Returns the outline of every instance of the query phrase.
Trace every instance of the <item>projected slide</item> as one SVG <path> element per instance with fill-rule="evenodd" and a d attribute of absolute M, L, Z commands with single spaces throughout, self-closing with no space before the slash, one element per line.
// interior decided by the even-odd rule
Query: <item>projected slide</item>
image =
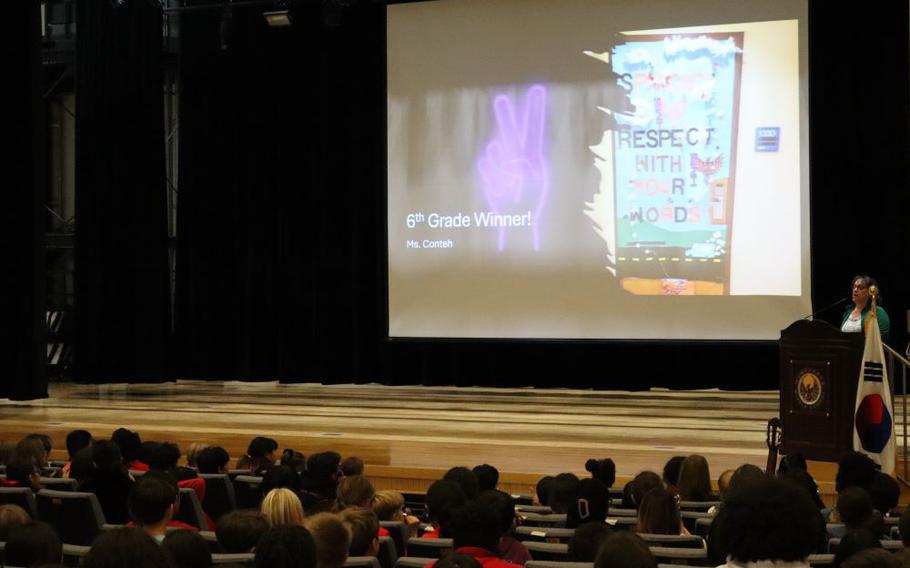
<path fill-rule="evenodd" d="M 389 315 L 391 337 L 742 339 L 772 339 L 793 320 L 810 311 L 808 276 L 808 204 L 805 2 L 773 2 L 775 19 L 731 11 L 729 3 L 694 1 L 672 26 L 643 2 L 604 5 L 576 0 L 554 3 L 541 0 L 442 0 L 389 6 L 388 185 Z"/>

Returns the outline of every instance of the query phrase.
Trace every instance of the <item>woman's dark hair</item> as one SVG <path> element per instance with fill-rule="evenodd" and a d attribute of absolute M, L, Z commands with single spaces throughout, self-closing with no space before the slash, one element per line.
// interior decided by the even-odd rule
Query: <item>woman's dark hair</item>
<path fill-rule="evenodd" d="M 292 467 L 284 465 L 280 465 L 268 469 L 263 476 L 261 487 L 263 495 L 267 495 L 272 489 L 281 488 L 288 488 L 295 492 L 300 491 L 300 477 L 296 470 Z"/>
<path fill-rule="evenodd" d="M 674 535 L 681 535 L 681 518 L 676 499 L 674 495 L 662 488 L 658 487 L 651 490 L 644 496 L 638 510 L 638 532 L 651 534 Z"/>
<path fill-rule="evenodd" d="M 431 484 L 426 493 L 425 501 L 428 518 L 440 527 L 440 538 L 450 538 L 450 523 L 453 513 L 464 505 L 467 500 L 462 488 L 456 481 L 441 479 Z"/>
<path fill-rule="evenodd" d="M 479 486 L 477 477 L 472 470 L 462 466 L 457 466 L 448 470 L 445 474 L 443 478 L 457 482 L 462 488 L 468 500 L 472 499 L 479 493 Z"/>
<path fill-rule="evenodd" d="M 538 501 L 540 504 L 546 506 L 549 501 L 549 494 L 556 477 L 547 475 L 541 478 L 537 483 L 535 488 Z"/>
<path fill-rule="evenodd" d="M 102 476 L 109 476 L 124 473 L 126 468 L 122 454 L 122 450 L 119 445 L 111 441 L 105 440 L 99 440 L 91 446 L 91 456 L 95 472 Z"/>
<path fill-rule="evenodd" d="M 575 528 L 587 523 L 604 523 L 609 511 L 610 495 L 608 486 L 600 480 L 595 478 L 589 478 L 580 481 L 576 487 L 576 495 L 567 513 L 566 528 Z"/>
<path fill-rule="evenodd" d="M 92 441 L 92 437 L 91 433 L 85 430 L 78 429 L 72 431 L 66 436 L 65 443 L 70 460 L 74 458 L 77 452 L 91 445 Z"/>
<path fill-rule="evenodd" d="M 713 523 L 716 527 L 714 536 L 716 551 L 740 563 L 767 560 L 790 562 L 802 561 L 814 550 L 815 538 L 806 538 L 817 530 L 816 522 L 819 514 L 818 510 L 801 489 L 775 479 L 764 479 L 731 492 Z"/>
<path fill-rule="evenodd" d="M 864 285 L 867 289 L 873 286 L 877 286 L 879 293 L 875 295 L 875 300 L 878 306 L 883 305 L 884 301 L 880 293 L 880 288 L 876 279 L 868 275 L 856 275 L 851 281 L 851 286 L 855 284 L 857 280 L 862 280 Z M 870 292 L 870 300 L 871 298 L 871 290 Z"/>
<path fill-rule="evenodd" d="M 818 509 L 824 509 L 825 505 L 821 499 L 817 484 L 807 470 L 801 469 L 791 469 L 783 473 L 778 473 L 778 478 L 785 482 L 790 483 L 802 489 Z"/>
<path fill-rule="evenodd" d="M 349 456 L 341 461 L 339 468 L 344 476 L 348 476 L 363 475 L 365 465 L 363 460 L 356 456 Z"/>
<path fill-rule="evenodd" d="M 197 456 L 196 460 L 198 472 L 208 474 L 215 474 L 220 473 L 222 469 L 226 467 L 230 460 L 230 456 L 224 448 L 220 446 L 209 446 L 201 450 Z"/>
<path fill-rule="evenodd" d="M 306 458 L 304 454 L 291 448 L 285 448 L 282 452 L 280 460 L 280 465 L 293 467 L 298 474 L 303 473 L 306 469 Z"/>
<path fill-rule="evenodd" d="M 683 462 L 686 458 L 686 456 L 672 456 L 665 464 L 662 473 L 662 479 L 665 485 L 669 486 L 671 485 L 675 487 L 678 482 L 680 468 Z"/>
<path fill-rule="evenodd" d="M 616 471 L 615 464 L 611 458 L 607 458 L 600 460 L 592 458 L 586 461 L 585 465 L 585 469 L 592 474 L 592 477 L 601 481 L 609 488 L 615 483 Z"/>
<path fill-rule="evenodd" d="M 137 432 L 131 431 L 125 428 L 119 428 L 112 433 L 111 441 L 117 445 L 119 449 L 124 463 L 128 464 L 133 461 L 139 459 L 142 443 L 140 436 Z"/>
<path fill-rule="evenodd" d="M 54 564 L 62 562 L 63 544 L 51 525 L 41 522 L 32 522 L 27 524 L 11 527 L 6 541 L 4 566 L 35 566 L 43 564 Z"/>
<path fill-rule="evenodd" d="M 481 464 L 474 467 L 472 471 L 475 475 L 478 481 L 478 486 L 479 492 L 490 490 L 495 490 L 498 484 L 499 478 L 499 470 L 490 464 Z"/>
<path fill-rule="evenodd" d="M 662 480 L 657 474 L 651 471 L 644 471 L 637 474 L 627 486 L 632 507 L 638 509 L 645 495 L 654 488 L 662 487 Z"/>
<path fill-rule="evenodd" d="M 189 530 L 178 530 L 167 534 L 161 544 L 161 545 L 172 564 L 173 568 L 208 568 L 212 566 L 212 559 L 211 552 L 205 539 L 196 532 Z"/>
<path fill-rule="evenodd" d="M 601 547 L 594 563 L 594 568 L 657 568 L 657 563 L 645 542 L 637 535 L 629 531 L 620 531 L 615 533 L 606 540 Z"/>
<path fill-rule="evenodd" d="M 800 470 L 807 471 L 807 463 L 803 454 L 799 452 L 786 455 L 782 458 L 778 466 L 777 473 L 779 475 L 795 469 Z"/>
<path fill-rule="evenodd" d="M 313 538 L 308 530 L 303 527 L 295 525 L 281 525 L 272 528 L 262 536 L 256 546 L 254 562 L 254 568 L 316 568 L 316 548 Z"/>
<path fill-rule="evenodd" d="M 549 489 L 547 505 L 549 505 L 553 512 L 562 514 L 568 512 L 575 502 L 577 488 L 579 481 L 578 477 L 571 473 L 559 473 L 555 478 Z"/>
<path fill-rule="evenodd" d="M 337 482 L 341 457 L 337 452 L 329 451 L 312 454 L 307 458 L 306 467 L 306 476 L 311 480 L 318 483 L 331 485 Z"/>
<path fill-rule="evenodd" d="M 581 562 L 592 563 L 596 559 L 598 551 L 607 538 L 609 538 L 613 533 L 612 529 L 607 525 L 603 523 L 586 523 L 577 528 L 568 543 L 568 560 L 571 562 Z"/>
<path fill-rule="evenodd" d="M 703 456 L 695 454 L 687 457 L 681 464 L 677 486 L 679 491 L 680 499 L 684 501 L 711 501 L 717 497 L 712 492 L 708 462 Z"/>
<path fill-rule="evenodd" d="M 125 527 L 106 531 L 102 531 L 93 543 L 91 548 L 83 562 L 82 568 L 122 568 L 126 566 L 133 568 L 172 568 L 163 550 L 155 540 L 141 529 L 132 527 Z"/>
<path fill-rule="evenodd" d="M 480 492 L 474 500 L 476 502 L 491 509 L 496 511 L 500 519 L 500 532 L 504 535 L 512 531 L 515 519 L 515 502 L 511 495 L 507 493 L 493 489 Z"/>
<path fill-rule="evenodd" d="M 251 441 L 247 449 L 246 456 L 240 461 L 254 473 L 258 473 L 274 465 L 273 461 L 266 456 L 277 451 L 279 446 L 276 440 L 265 437 L 255 437 Z"/>

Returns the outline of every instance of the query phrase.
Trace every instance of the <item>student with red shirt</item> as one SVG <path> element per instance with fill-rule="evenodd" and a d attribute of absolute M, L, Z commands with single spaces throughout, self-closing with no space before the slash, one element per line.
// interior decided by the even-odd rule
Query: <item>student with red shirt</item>
<path fill-rule="evenodd" d="M 449 522 L 454 511 L 464 505 L 467 499 L 461 485 L 452 480 L 444 479 L 435 481 L 428 489 L 425 500 L 427 515 L 433 526 L 433 530 L 422 535 L 421 538 L 450 538 Z"/>
<path fill-rule="evenodd" d="M 119 447 L 123 462 L 128 470 L 145 471 L 149 471 L 149 466 L 139 460 L 140 453 L 142 446 L 142 442 L 139 434 L 128 429 L 124 428 L 119 428 L 112 433 L 111 440 Z"/>
<path fill-rule="evenodd" d="M 7 463 L 6 474 L 6 478 L 2 482 L 2 486 L 7 487 L 30 487 L 36 492 L 41 489 L 40 476 L 37 467 L 31 458 L 23 457 L 18 457 Z"/>
<path fill-rule="evenodd" d="M 159 542 L 163 540 L 168 528 L 176 528 L 197 531 L 197 528 L 176 520 L 175 517 L 179 509 L 179 494 L 176 482 L 172 476 L 164 472 L 150 471 L 139 478 L 130 492 L 128 501 L 130 513 L 135 524 Z"/>
<path fill-rule="evenodd" d="M 454 550 L 454 554 L 467 554 L 472 556 L 485 568 L 515 568 L 516 565 L 500 558 L 496 552 L 502 533 L 500 516 L 497 511 L 482 503 L 472 501 L 454 513 L 451 522 L 451 526 Z M 426 565 L 426 568 L 431 568 L 435 562 Z"/>

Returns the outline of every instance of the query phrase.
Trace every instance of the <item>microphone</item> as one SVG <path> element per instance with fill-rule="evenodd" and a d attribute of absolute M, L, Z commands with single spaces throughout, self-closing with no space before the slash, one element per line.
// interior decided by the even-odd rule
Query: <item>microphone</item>
<path fill-rule="evenodd" d="M 814 319 L 814 317 L 818 315 L 828 311 L 833 308 L 840 305 L 852 300 L 852 297 L 843 297 L 835 302 L 823 308 L 805 316 L 799 319 L 806 320 Z"/>

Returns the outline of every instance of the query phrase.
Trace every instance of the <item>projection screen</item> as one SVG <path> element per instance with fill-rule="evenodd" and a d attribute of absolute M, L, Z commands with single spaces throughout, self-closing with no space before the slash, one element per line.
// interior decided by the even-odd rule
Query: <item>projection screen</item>
<path fill-rule="evenodd" d="M 783 0 L 766 2 L 617 0 L 440 0 L 388 5 L 387 216 L 389 337 L 451 338 L 656 339 L 770 340 L 791 322 L 810 312 L 808 195 L 807 2 Z"/>

